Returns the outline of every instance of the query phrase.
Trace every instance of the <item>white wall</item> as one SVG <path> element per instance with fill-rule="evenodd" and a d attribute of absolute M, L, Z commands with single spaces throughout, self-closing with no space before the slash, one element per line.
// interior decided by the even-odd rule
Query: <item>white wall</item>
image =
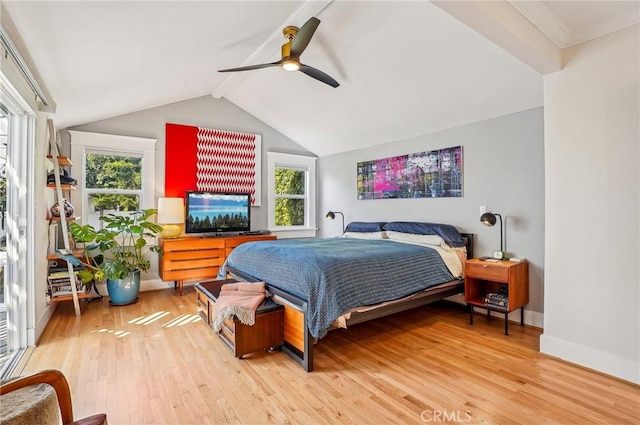
<path fill-rule="evenodd" d="M 346 224 L 351 221 L 380 221 L 406 220 L 451 223 L 462 231 L 476 233 L 475 256 L 488 255 L 500 247 L 499 228 L 483 226 L 479 220 L 479 205 L 485 205 L 490 210 L 502 214 L 506 222 L 507 251 L 530 260 L 530 302 L 525 309 L 525 321 L 542 327 L 544 255 L 544 187 L 543 112 L 541 107 L 532 110 L 458 127 L 445 131 L 346 153 L 319 158 L 318 162 L 320 194 L 318 216 L 323 218 L 329 210 L 344 212 Z M 464 196 L 460 198 L 357 200 L 356 195 L 356 164 L 362 161 L 456 146 L 463 145 L 464 171 Z M 337 236 L 341 231 L 339 219 L 329 221 L 321 219 L 319 223 L 321 237 Z M 519 313 L 514 311 L 512 320 L 519 318 Z"/>
<path fill-rule="evenodd" d="M 34 341 L 38 340 L 55 309 L 56 303 L 48 304 L 46 295 L 48 267 L 46 257 L 49 244 L 49 222 L 45 220 L 49 207 L 54 203 L 54 191 L 46 187 L 47 171 L 50 162 L 45 158 L 49 151 L 49 143 L 47 125 L 47 115 L 38 112 L 36 121 L 34 154 L 34 168 L 36 172 L 34 176 L 34 186 L 39 195 L 33 197 L 33 209 L 35 218 L 33 222 L 35 255 L 34 268 L 33 298 L 34 302 Z"/>
<path fill-rule="evenodd" d="M 639 166 L 639 66 L 640 34 L 637 26 L 564 50 L 564 70 L 544 77 L 545 115 L 546 219 L 545 292 L 545 326 L 541 341 L 542 352 L 637 383 L 640 379 Z"/>

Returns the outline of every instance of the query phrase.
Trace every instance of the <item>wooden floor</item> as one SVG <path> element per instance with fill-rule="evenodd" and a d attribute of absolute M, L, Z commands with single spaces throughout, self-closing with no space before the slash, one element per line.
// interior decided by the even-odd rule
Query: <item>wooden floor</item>
<path fill-rule="evenodd" d="M 69 379 L 76 418 L 105 411 L 111 424 L 269 424 L 273 423 L 318 424 L 340 423 L 357 424 L 417 424 L 434 423 L 507 424 L 640 424 L 640 387 L 538 354 L 539 330 L 513 324 L 508 337 L 503 336 L 503 322 L 477 316 L 473 327 L 469 325 L 466 311 L 449 304 L 428 306 L 343 330 L 333 331 L 315 347 L 315 372 L 308 373 L 283 353 L 258 352 L 240 360 L 233 358 L 222 343 L 195 314 L 195 295 L 191 288 L 180 298 L 172 289 L 141 293 L 139 304 L 112 308 L 106 299 L 82 305 L 82 317 L 76 318 L 71 302 L 59 305 L 39 344 L 26 363 L 23 373 L 49 368 L 61 369 Z"/>

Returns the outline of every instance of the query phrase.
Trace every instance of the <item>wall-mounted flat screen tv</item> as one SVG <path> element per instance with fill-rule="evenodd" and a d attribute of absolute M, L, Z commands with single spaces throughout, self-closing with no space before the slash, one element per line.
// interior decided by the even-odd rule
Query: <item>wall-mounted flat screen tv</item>
<path fill-rule="evenodd" d="M 241 232 L 250 231 L 251 194 L 242 193 L 228 193 L 197 191 L 186 191 L 186 212 L 185 233 L 208 233 L 231 232 Z"/>

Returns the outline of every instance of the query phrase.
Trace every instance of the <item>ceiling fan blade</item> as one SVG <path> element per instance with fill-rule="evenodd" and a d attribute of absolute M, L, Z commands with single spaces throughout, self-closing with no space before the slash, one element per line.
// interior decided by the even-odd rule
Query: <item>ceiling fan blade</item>
<path fill-rule="evenodd" d="M 320 20 L 312 16 L 298 31 L 294 38 L 291 47 L 290 55 L 295 57 L 299 57 L 308 45 L 316 30 L 320 23 Z"/>
<path fill-rule="evenodd" d="M 335 88 L 341 85 L 337 81 L 327 74 L 313 67 L 304 64 L 300 64 L 299 70 L 309 76 L 327 84 Z"/>
<path fill-rule="evenodd" d="M 231 72 L 242 71 L 253 70 L 271 67 L 276 66 L 280 66 L 281 61 L 277 61 L 277 62 L 262 64 L 256 65 L 252 65 L 228 69 L 218 70 L 218 72 Z"/>

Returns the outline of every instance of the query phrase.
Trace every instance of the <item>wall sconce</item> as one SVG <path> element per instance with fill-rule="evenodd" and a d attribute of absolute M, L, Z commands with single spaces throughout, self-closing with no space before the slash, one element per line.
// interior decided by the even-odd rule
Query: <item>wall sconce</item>
<path fill-rule="evenodd" d="M 163 227 L 163 231 L 159 235 L 164 238 L 174 238 L 182 234 L 183 230 L 183 226 L 185 218 L 184 213 L 184 203 L 183 198 L 172 197 L 158 198 L 158 210 L 157 223 Z"/>
<path fill-rule="evenodd" d="M 493 258 L 500 259 L 506 259 L 503 242 L 503 223 L 502 218 L 500 214 L 488 212 L 483 214 L 480 218 L 480 220 L 484 225 L 488 226 L 492 226 L 496 224 L 496 215 L 500 220 L 500 251 L 493 251 Z"/>
<path fill-rule="evenodd" d="M 344 223 L 344 216 L 342 212 L 335 211 L 329 211 L 326 215 L 326 219 L 330 220 L 334 220 L 336 214 L 340 214 L 342 219 L 342 233 L 343 235 L 345 230 Z"/>

